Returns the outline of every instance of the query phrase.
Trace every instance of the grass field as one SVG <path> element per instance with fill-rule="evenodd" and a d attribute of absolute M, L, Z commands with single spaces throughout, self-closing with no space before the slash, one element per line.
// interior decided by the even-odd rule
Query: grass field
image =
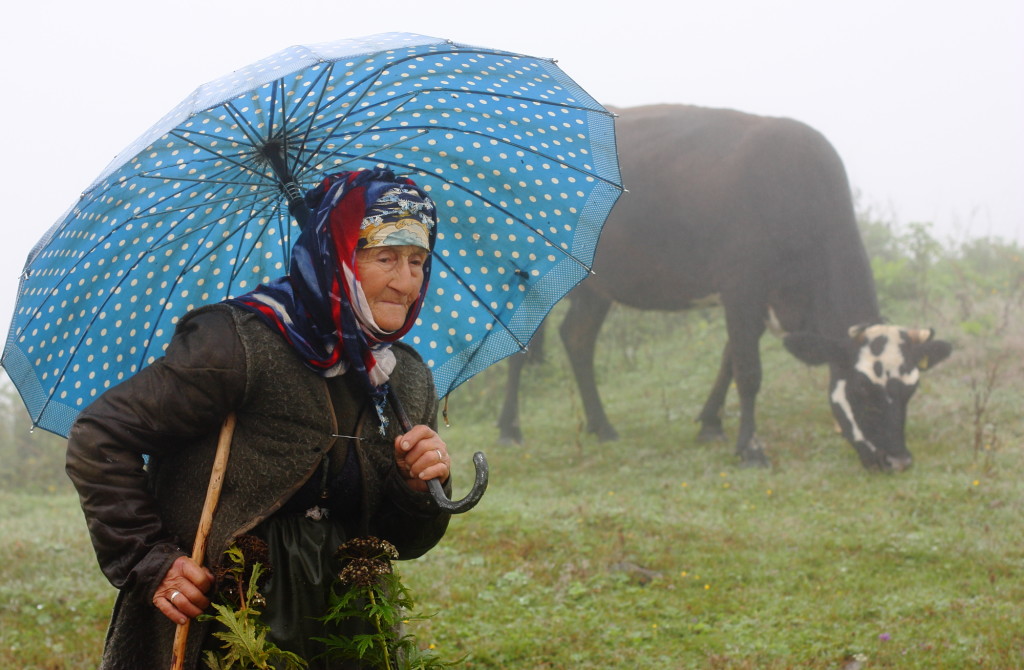
<path fill-rule="evenodd" d="M 422 610 L 437 615 L 409 631 L 451 659 L 468 653 L 467 668 L 836 668 L 1023 668 L 1024 664 L 1024 432 L 1019 410 L 1024 394 L 1024 347 L 1019 304 L 991 307 L 1012 322 L 981 332 L 959 326 L 960 320 L 935 309 L 926 320 L 893 315 L 916 325 L 934 325 L 957 346 L 951 359 L 927 373 L 912 406 L 907 433 L 916 466 L 896 476 L 865 473 L 852 449 L 834 431 L 825 398 L 825 372 L 798 364 L 772 337 L 763 341 L 765 380 L 759 403 L 759 430 L 773 460 L 771 469 L 739 469 L 730 443 L 696 444 L 694 419 L 713 378 L 723 337 L 720 312 L 654 315 L 616 308 L 600 340 L 598 374 L 608 413 L 623 438 L 602 444 L 583 433 L 581 405 L 559 342 L 549 339 L 546 366 L 528 369 L 522 396 L 525 445 L 499 446 L 494 425 L 503 392 L 504 366 L 497 366 L 457 390 L 449 403 L 451 426 L 442 432 L 455 456 L 457 496 L 464 495 L 474 450 L 485 450 L 491 465 L 491 487 L 478 508 L 453 520 L 449 533 L 433 552 L 400 568 Z M 62 489 L 46 497 L 1 492 L 0 668 L 93 668 L 114 593 L 97 570 L 75 497 Z M 725 429 L 735 435 L 736 399 L 730 395 Z"/>

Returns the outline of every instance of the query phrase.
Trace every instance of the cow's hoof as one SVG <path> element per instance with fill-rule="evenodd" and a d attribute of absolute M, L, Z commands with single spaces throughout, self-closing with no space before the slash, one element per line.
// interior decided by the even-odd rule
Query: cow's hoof
<path fill-rule="evenodd" d="M 599 429 L 588 431 L 596 436 L 599 442 L 611 442 L 618 441 L 620 437 L 617 431 L 612 426 L 608 425 Z"/>
<path fill-rule="evenodd" d="M 720 442 L 726 440 L 726 435 L 721 426 L 707 425 L 703 425 L 697 435 L 696 439 L 698 443 Z"/>
<path fill-rule="evenodd" d="M 755 436 L 748 443 L 745 447 L 737 448 L 737 455 L 741 458 L 740 466 L 744 468 L 768 468 L 771 464 L 767 456 L 764 443 Z"/>
<path fill-rule="evenodd" d="M 521 446 L 523 443 L 523 438 L 521 430 L 517 428 L 513 428 L 511 429 L 504 429 L 502 430 L 498 439 L 498 444 L 504 446 Z"/>
<path fill-rule="evenodd" d="M 745 469 L 761 468 L 763 469 L 770 468 L 771 464 L 767 457 L 762 454 L 758 457 L 743 458 L 740 462 L 739 467 Z"/>

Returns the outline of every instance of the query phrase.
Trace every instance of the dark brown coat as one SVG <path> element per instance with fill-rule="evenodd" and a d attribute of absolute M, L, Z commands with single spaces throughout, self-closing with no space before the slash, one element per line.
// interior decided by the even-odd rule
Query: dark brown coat
<path fill-rule="evenodd" d="M 181 321 L 165 356 L 100 397 L 78 417 L 69 437 L 67 470 L 79 493 L 100 566 L 119 593 L 105 647 L 102 668 L 109 670 L 160 667 L 169 662 L 175 626 L 152 605 L 153 593 L 175 558 L 190 553 L 210 474 L 219 428 L 228 411 L 236 412 L 237 424 L 220 502 L 208 542 L 207 565 L 214 566 L 233 539 L 268 518 L 306 482 L 338 439 L 340 425 L 346 432 L 354 426 L 363 480 L 362 531 L 394 542 L 402 558 L 417 558 L 437 543 L 447 528 L 448 515 L 440 512 L 428 495 L 411 492 L 399 478 L 392 455 L 398 422 L 393 417 L 385 438 L 379 435 L 376 416 L 346 376 L 326 380 L 307 368 L 282 339 L 252 315 L 221 304 L 194 311 Z M 414 422 L 435 426 L 437 402 L 429 370 L 409 347 L 395 346 L 398 364 L 391 378 Z M 185 668 L 195 668 L 205 625 L 192 622 Z M 149 467 L 143 467 L 143 454 L 149 455 Z"/>

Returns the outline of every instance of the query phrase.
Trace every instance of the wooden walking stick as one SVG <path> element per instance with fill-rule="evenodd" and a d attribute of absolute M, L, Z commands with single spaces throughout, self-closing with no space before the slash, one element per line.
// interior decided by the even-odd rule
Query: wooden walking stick
<path fill-rule="evenodd" d="M 201 567 L 204 560 L 208 535 L 211 528 L 213 516 L 218 503 L 226 469 L 236 418 L 233 412 L 226 417 L 221 429 L 211 475 L 195 539 L 191 559 Z M 172 651 L 171 670 L 182 670 L 183 666 L 189 627 L 192 619 L 186 619 L 185 623 L 177 627 Z"/>

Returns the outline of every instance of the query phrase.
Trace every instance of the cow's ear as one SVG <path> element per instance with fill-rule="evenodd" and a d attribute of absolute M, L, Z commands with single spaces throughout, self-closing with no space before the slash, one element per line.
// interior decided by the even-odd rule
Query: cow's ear
<path fill-rule="evenodd" d="M 841 364 L 848 362 L 849 356 L 844 342 L 809 332 L 797 332 L 786 335 L 783 339 L 784 345 L 791 354 L 804 363 L 811 365 L 818 365 L 834 363 Z"/>
<path fill-rule="evenodd" d="M 930 369 L 943 361 L 951 355 L 952 350 L 952 346 L 949 342 L 938 340 L 930 340 L 922 343 L 912 345 L 909 354 L 911 356 L 913 365 L 923 371 Z"/>

